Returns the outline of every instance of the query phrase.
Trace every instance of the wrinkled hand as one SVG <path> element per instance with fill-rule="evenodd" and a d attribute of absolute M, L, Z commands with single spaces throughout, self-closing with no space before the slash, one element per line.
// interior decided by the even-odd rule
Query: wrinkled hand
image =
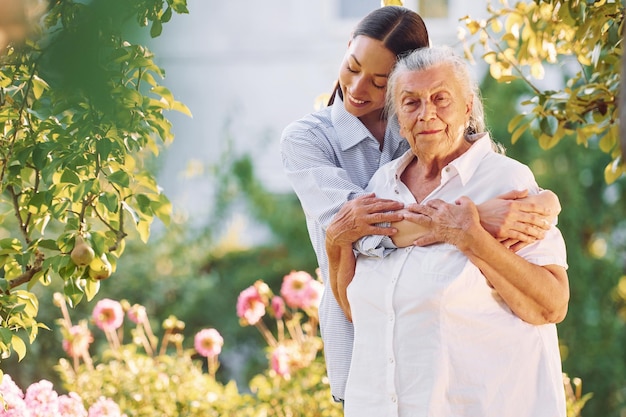
<path fill-rule="evenodd" d="M 468 197 L 461 197 L 454 204 L 450 204 L 438 199 L 432 200 L 423 205 L 418 204 L 410 205 L 407 209 L 413 214 L 405 214 L 405 219 L 411 217 L 412 221 L 418 221 L 429 231 L 416 239 L 414 243 L 417 246 L 426 246 L 435 243 L 448 243 L 457 246 L 461 251 L 471 243 L 471 234 L 481 228 L 477 207 Z"/>
<path fill-rule="evenodd" d="M 435 231 L 431 228 L 432 224 L 432 219 L 420 211 L 421 204 L 413 204 L 400 211 L 403 215 L 403 220 L 392 223 L 392 227 L 394 227 L 399 231 L 391 237 L 394 245 L 400 248 L 413 245 L 416 240 L 421 237 L 422 246 L 440 242 L 439 238 L 435 235 Z"/>
<path fill-rule="evenodd" d="M 402 219 L 402 214 L 398 212 L 404 205 L 399 201 L 376 198 L 373 192 L 346 202 L 335 216 L 326 231 L 326 239 L 333 245 L 344 246 L 351 245 L 364 236 L 373 235 L 381 235 L 392 236 L 397 230 L 389 226 L 383 226 L 382 223 L 390 223 L 398 221 Z"/>
<path fill-rule="evenodd" d="M 555 215 L 550 208 L 540 204 L 541 198 L 537 196 L 528 196 L 528 189 L 519 191 L 512 191 L 501 195 L 478 206 L 481 224 L 490 234 L 498 239 L 506 247 L 514 251 L 518 250 L 537 240 L 544 239 L 546 231 L 550 228 L 552 219 Z"/>

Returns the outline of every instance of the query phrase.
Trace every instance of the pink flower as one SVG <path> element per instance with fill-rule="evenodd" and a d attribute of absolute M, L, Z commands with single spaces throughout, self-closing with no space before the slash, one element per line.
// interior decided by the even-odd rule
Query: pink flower
<path fill-rule="evenodd" d="M 31 416 L 30 412 L 27 408 L 26 403 L 24 400 L 24 395 L 22 391 L 8 374 L 4 374 L 0 383 L 0 393 L 4 398 L 6 409 L 0 406 L 0 416 L 5 417 L 22 417 Z"/>
<path fill-rule="evenodd" d="M 70 392 L 69 394 L 59 396 L 59 412 L 61 416 L 66 417 L 88 417 L 88 413 L 84 406 L 81 398 L 78 394 L 74 392 Z"/>
<path fill-rule="evenodd" d="M 283 316 L 285 312 L 285 303 L 282 297 L 278 296 L 274 296 L 271 300 L 271 307 L 273 312 L 276 319 L 281 319 Z"/>
<path fill-rule="evenodd" d="M 120 303 L 110 299 L 106 298 L 99 301 L 94 308 L 92 316 L 96 325 L 103 331 L 111 331 L 116 330 L 123 324 L 124 313 Z"/>
<path fill-rule="evenodd" d="M 115 402 L 110 399 L 104 397 L 100 397 L 97 402 L 91 405 L 88 412 L 88 417 L 127 417 L 126 414 L 122 414 L 120 408 Z"/>
<path fill-rule="evenodd" d="M 323 287 L 319 281 L 314 280 L 310 274 L 304 271 L 293 271 L 284 277 L 280 292 L 289 307 L 305 309 L 318 305 Z"/>
<path fill-rule="evenodd" d="M 146 310 L 144 306 L 137 304 L 135 304 L 129 309 L 127 314 L 129 319 L 136 324 L 139 324 L 143 322 L 147 319 L 147 315 Z"/>
<path fill-rule="evenodd" d="M 317 280 L 312 280 L 309 284 L 309 303 L 308 307 L 313 307 L 318 310 L 321 300 L 324 289 L 324 285 L 321 281 Z"/>
<path fill-rule="evenodd" d="M 265 304 L 256 286 L 253 285 L 242 291 L 238 297 L 237 304 L 237 314 L 245 324 L 252 325 L 256 324 L 265 314 Z"/>
<path fill-rule="evenodd" d="M 30 415 L 34 417 L 62 417 L 59 413 L 59 401 L 57 392 L 53 389 L 53 385 L 49 380 L 42 379 L 41 381 L 32 384 L 27 388 L 24 399 L 26 406 L 31 413 Z"/>
<path fill-rule="evenodd" d="M 94 340 L 90 331 L 85 325 L 74 325 L 69 330 L 69 336 L 62 341 L 62 346 L 65 352 L 71 357 L 77 357 L 87 352 L 90 345 Z"/>
<path fill-rule="evenodd" d="M 271 355 L 271 361 L 270 359 L 272 369 L 280 376 L 288 376 L 290 371 L 289 366 L 289 353 L 287 349 L 284 345 L 278 345 L 273 351 Z"/>
<path fill-rule="evenodd" d="M 201 355 L 205 357 L 215 357 L 219 355 L 221 351 L 224 341 L 221 335 L 216 329 L 211 328 L 209 329 L 204 329 L 200 331 L 195 335 L 194 342 L 194 346 L 197 352 Z"/>
<path fill-rule="evenodd" d="M 25 397 L 22 391 L 19 387 L 13 380 L 9 374 L 3 374 L 0 384 L 0 391 L 4 396 L 11 395 L 21 398 Z"/>

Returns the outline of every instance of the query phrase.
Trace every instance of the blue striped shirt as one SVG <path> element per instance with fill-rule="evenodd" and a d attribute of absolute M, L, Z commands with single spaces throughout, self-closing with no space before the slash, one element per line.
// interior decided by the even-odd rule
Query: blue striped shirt
<path fill-rule="evenodd" d="M 409 145 L 399 134 L 397 119 L 388 120 L 382 151 L 378 142 L 358 118 L 347 112 L 340 98 L 336 97 L 334 104 L 318 112 L 309 115 L 288 125 L 283 132 L 280 145 L 283 165 L 285 173 L 299 199 L 306 217 L 307 226 L 313 247 L 318 261 L 325 287 L 319 310 L 321 335 L 324 343 L 324 354 L 332 395 L 337 399 L 343 399 L 351 360 L 353 340 L 353 326 L 346 318 L 334 297 L 328 280 L 328 260 L 325 248 L 325 231 L 334 216 L 345 202 L 365 193 L 364 189 L 376 170 L 381 166 L 400 156 L 409 149 Z"/>

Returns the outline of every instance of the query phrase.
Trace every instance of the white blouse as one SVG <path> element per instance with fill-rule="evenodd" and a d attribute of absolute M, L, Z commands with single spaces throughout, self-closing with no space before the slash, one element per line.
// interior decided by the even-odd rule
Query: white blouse
<path fill-rule="evenodd" d="M 556 325 L 531 325 L 518 318 L 488 285 L 480 270 L 452 245 L 439 244 L 426 247 L 412 247 L 393 250 L 384 257 L 359 255 L 355 277 L 348 289 L 354 327 L 354 349 L 346 391 L 345 417 L 389 417 L 394 416 L 427 417 L 565 417 L 565 400 Z M 443 170 L 441 184 L 427 199 L 439 198 L 451 203 L 464 194 L 478 204 L 512 189 L 529 189 L 532 194 L 539 191 L 530 170 L 518 162 L 492 151 L 489 137 L 485 136 L 472 145 L 468 151 Z M 399 178 L 401 173 L 412 157 L 411 150 L 405 156 L 381 168 L 367 187 L 381 197 L 398 199 L 408 204 L 416 201 Z M 553 225 L 545 239 L 528 246 L 517 254 L 538 265 L 556 264 L 567 268 L 565 245 L 560 232 Z M 360 249 L 369 252 L 365 238 Z"/>

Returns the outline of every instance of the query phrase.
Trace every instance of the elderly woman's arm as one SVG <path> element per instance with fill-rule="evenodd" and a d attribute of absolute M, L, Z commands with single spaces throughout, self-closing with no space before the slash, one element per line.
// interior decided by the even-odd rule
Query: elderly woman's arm
<path fill-rule="evenodd" d="M 545 233 L 561 211 L 561 206 L 557 195 L 549 190 L 544 190 L 537 194 L 528 196 L 528 190 L 518 191 L 514 190 L 499 196 L 477 206 L 481 224 L 486 230 L 506 247 L 515 251 L 519 250 L 533 242 L 544 238 Z M 430 243 L 438 243 L 436 235 L 428 235 L 428 228 L 412 219 L 408 218 L 392 225 L 399 231 L 391 237 L 396 247 L 404 247 L 412 245 L 417 238 L 422 238 L 423 243 L 427 238 Z"/>
<path fill-rule="evenodd" d="M 408 217 L 404 220 L 406 210 L 385 213 L 385 210 L 397 210 L 402 207 L 401 203 L 375 198 L 374 194 L 369 194 L 347 202 L 335 216 L 327 230 L 325 243 L 329 262 L 329 278 L 332 291 L 347 318 L 350 319 L 350 310 L 347 298 L 347 287 L 353 278 L 356 262 L 352 244 L 366 235 L 383 234 L 390 236 L 397 247 L 403 247 L 413 245 L 416 239 L 421 238 L 424 245 L 440 241 L 438 237 L 430 231 L 423 217 Z M 558 197 L 550 191 L 545 191 L 537 195 L 529 196 L 527 190 L 508 192 L 478 206 L 481 223 L 490 233 L 500 240 L 505 247 L 517 250 L 537 239 L 543 239 L 546 230 L 561 210 Z M 382 222 L 391 222 L 393 227 L 389 228 L 379 227 Z"/>
<path fill-rule="evenodd" d="M 434 200 L 423 206 L 412 206 L 411 211 L 427 217 L 431 223 L 430 227 L 440 236 L 440 241 L 455 245 L 480 269 L 492 286 L 516 315 L 532 324 L 558 323 L 563 320 L 567 312 L 569 299 L 569 286 L 567 274 L 563 267 L 555 265 L 540 266 L 531 263 L 506 248 L 481 226 L 476 206 L 468 198 L 462 197 L 455 205 L 446 203 L 440 200 Z M 421 244 L 418 238 L 417 244 Z"/>

